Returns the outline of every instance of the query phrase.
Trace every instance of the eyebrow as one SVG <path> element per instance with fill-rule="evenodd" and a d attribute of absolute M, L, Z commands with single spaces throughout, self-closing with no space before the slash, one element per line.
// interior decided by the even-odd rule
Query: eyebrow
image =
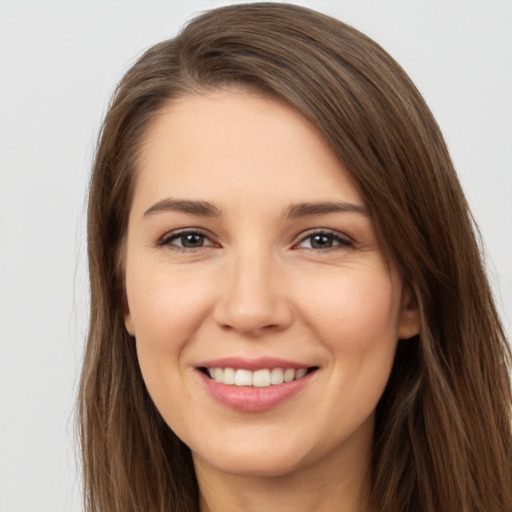
<path fill-rule="evenodd" d="M 285 217 L 292 219 L 301 217 L 312 216 L 341 212 L 354 213 L 369 216 L 368 211 L 363 206 L 351 203 L 343 202 L 322 202 L 320 203 L 300 203 L 292 205 L 285 210 Z M 222 214 L 221 210 L 212 204 L 206 201 L 182 200 L 168 198 L 157 202 L 144 212 L 144 217 L 160 212 L 175 211 L 207 217 L 220 217 Z"/>
<path fill-rule="evenodd" d="M 196 215 L 208 217 L 217 217 L 221 216 L 221 212 L 217 207 L 206 201 L 180 200 L 167 198 L 157 202 L 144 212 L 144 217 L 151 215 L 158 212 L 175 211 Z"/>
<path fill-rule="evenodd" d="M 300 203 L 289 207 L 285 213 L 286 217 L 292 219 L 300 217 L 321 215 L 325 214 L 341 212 L 354 213 L 360 214 L 369 217 L 367 209 L 360 205 L 344 202 L 323 202 L 319 203 Z"/>

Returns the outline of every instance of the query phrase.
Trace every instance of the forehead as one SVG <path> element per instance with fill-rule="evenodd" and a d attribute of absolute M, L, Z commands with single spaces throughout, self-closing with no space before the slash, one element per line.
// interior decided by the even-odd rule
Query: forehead
<path fill-rule="evenodd" d="M 281 101 L 244 91 L 227 89 L 201 94 L 186 95 L 172 101 L 162 109 L 145 136 L 139 157 L 135 195 L 143 195 L 154 202 L 165 196 L 185 195 L 226 201 L 241 197 L 247 200 L 280 202 L 342 199 L 362 203 L 354 181 L 337 156 L 316 129 L 304 116 Z"/>

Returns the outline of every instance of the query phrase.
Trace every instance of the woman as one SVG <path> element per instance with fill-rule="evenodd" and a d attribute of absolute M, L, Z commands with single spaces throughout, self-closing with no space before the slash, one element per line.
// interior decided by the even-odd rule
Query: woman
<path fill-rule="evenodd" d="M 104 123 L 91 183 L 88 228 L 91 293 L 91 324 L 79 395 L 86 509 L 92 511 L 340 510 L 355 511 L 512 511 L 509 352 L 483 268 L 472 220 L 441 134 L 424 101 L 401 68 L 374 42 L 342 23 L 312 11 L 289 5 L 266 3 L 219 8 L 194 19 L 178 37 L 150 48 L 122 79 Z"/>

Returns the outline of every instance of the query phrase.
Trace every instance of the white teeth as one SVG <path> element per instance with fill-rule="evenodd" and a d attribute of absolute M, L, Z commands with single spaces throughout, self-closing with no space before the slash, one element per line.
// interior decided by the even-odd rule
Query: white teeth
<path fill-rule="evenodd" d="M 273 368 L 270 373 L 270 381 L 272 385 L 276 385 L 281 384 L 284 382 L 284 378 L 283 369 L 279 368 Z"/>
<path fill-rule="evenodd" d="M 235 380 L 234 384 L 238 386 L 252 386 L 253 382 L 253 375 L 251 371 L 249 370 L 241 369 L 237 369 L 235 373 Z M 223 382 L 222 380 L 219 382 Z"/>
<path fill-rule="evenodd" d="M 289 368 L 284 371 L 284 382 L 291 382 L 293 379 L 294 381 L 296 371 L 293 369 L 292 369 Z"/>
<path fill-rule="evenodd" d="M 307 369 L 303 368 L 296 370 L 295 378 L 296 380 L 301 378 L 305 376 L 307 372 Z"/>
<path fill-rule="evenodd" d="M 222 382 L 223 380 L 223 376 L 224 372 L 222 368 L 215 368 L 214 375 L 215 380 L 218 382 Z"/>
<path fill-rule="evenodd" d="M 232 368 L 226 368 L 225 370 L 224 368 L 223 383 L 226 384 L 231 385 L 235 384 L 235 370 Z"/>
<path fill-rule="evenodd" d="M 267 368 L 262 370 L 254 371 L 253 376 L 253 386 L 258 387 L 267 387 L 271 385 L 270 376 L 270 372 Z"/>
<path fill-rule="evenodd" d="M 265 369 L 261 369 L 253 372 L 245 369 L 221 368 L 207 368 L 207 371 L 211 378 L 217 382 L 229 385 L 242 386 L 267 387 L 273 385 L 277 385 L 289 382 L 303 378 L 308 373 L 306 368 L 295 369 L 289 368 L 285 369 L 279 368 Z"/>

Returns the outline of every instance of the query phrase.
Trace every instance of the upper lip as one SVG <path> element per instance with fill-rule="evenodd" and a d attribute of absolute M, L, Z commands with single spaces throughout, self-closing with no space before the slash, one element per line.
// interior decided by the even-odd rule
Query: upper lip
<path fill-rule="evenodd" d="M 284 369 L 291 368 L 295 369 L 308 368 L 315 366 L 314 364 L 306 363 L 278 358 L 270 357 L 262 357 L 251 359 L 240 357 L 225 357 L 216 359 L 204 361 L 197 365 L 198 368 L 225 368 L 244 369 L 252 371 L 263 369 L 283 368 Z"/>

